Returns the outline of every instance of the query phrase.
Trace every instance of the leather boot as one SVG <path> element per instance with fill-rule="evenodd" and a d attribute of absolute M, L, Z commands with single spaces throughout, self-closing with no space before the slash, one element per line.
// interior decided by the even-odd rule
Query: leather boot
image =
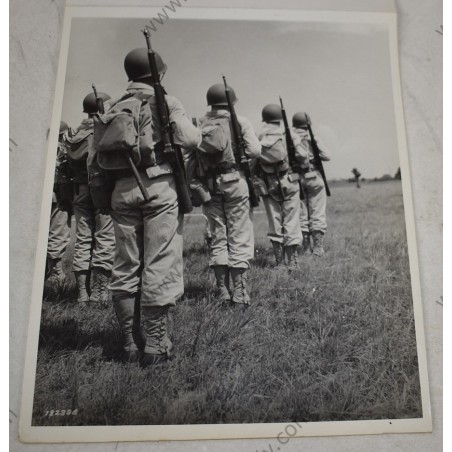
<path fill-rule="evenodd" d="M 314 255 L 318 257 L 323 257 L 325 253 L 323 246 L 323 241 L 324 233 L 320 231 L 314 231 L 312 232 L 314 245 L 313 251 L 313 255 Z"/>
<path fill-rule="evenodd" d="M 288 271 L 292 270 L 299 269 L 298 260 L 298 246 L 296 245 L 291 245 L 293 246 L 289 246 L 285 247 L 285 252 L 287 256 L 287 268 L 290 270 Z"/>
<path fill-rule="evenodd" d="M 250 305 L 250 297 L 247 291 L 247 281 L 248 269 L 244 268 L 238 268 L 234 267 L 230 268 L 230 272 L 232 279 L 233 286 L 232 303 L 237 304 Z"/>
<path fill-rule="evenodd" d="M 134 318 L 136 314 L 135 309 L 135 305 L 136 301 L 135 297 L 119 298 L 113 297 L 113 303 L 114 307 L 121 331 L 121 339 L 123 351 L 120 359 L 124 362 L 137 362 L 140 357 L 140 351 L 134 340 Z"/>
<path fill-rule="evenodd" d="M 284 264 L 284 251 L 282 243 L 275 241 L 271 241 L 272 244 L 275 257 L 276 266 L 280 266 L 280 265 Z"/>
<path fill-rule="evenodd" d="M 218 265 L 213 267 L 216 279 L 217 287 L 219 294 L 218 298 L 221 303 L 229 303 L 231 300 L 229 289 L 229 270 L 228 266 L 224 265 Z"/>
<path fill-rule="evenodd" d="M 109 300 L 109 294 L 108 285 L 110 281 L 111 277 L 111 272 L 99 267 L 93 267 L 91 275 L 93 279 L 92 290 L 90 298 L 90 302 L 97 303 L 107 303 Z"/>
<path fill-rule="evenodd" d="M 173 347 L 168 335 L 167 327 L 169 306 L 156 307 L 152 306 L 142 306 L 143 324 L 143 329 L 146 336 L 146 344 L 141 359 L 141 364 L 143 367 L 160 363 L 166 360 L 171 356 Z"/>
<path fill-rule="evenodd" d="M 302 231 L 302 236 L 303 236 L 301 248 L 301 254 L 306 255 L 310 255 L 312 252 L 310 236 L 310 233 L 306 231 Z"/>
<path fill-rule="evenodd" d="M 78 292 L 77 297 L 77 302 L 81 303 L 85 303 L 89 302 L 89 281 L 88 277 L 89 273 L 88 269 L 83 271 L 78 271 L 74 272 Z"/>
<path fill-rule="evenodd" d="M 56 285 L 60 285 L 64 281 L 65 275 L 62 266 L 62 259 L 56 259 L 48 258 L 48 274 L 46 280 L 46 284 L 50 287 Z"/>

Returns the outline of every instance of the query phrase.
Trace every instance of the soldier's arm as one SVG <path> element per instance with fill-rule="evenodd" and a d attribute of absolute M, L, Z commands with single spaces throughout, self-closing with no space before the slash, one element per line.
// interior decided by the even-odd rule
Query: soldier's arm
<path fill-rule="evenodd" d="M 315 140 L 316 140 L 319 152 L 319 156 L 322 161 L 327 161 L 331 160 L 331 153 L 330 151 L 324 144 L 321 140 L 319 140 L 317 136 L 315 136 Z"/>
<path fill-rule="evenodd" d="M 169 108 L 170 121 L 172 125 L 174 143 L 184 148 L 186 152 L 196 148 L 200 145 L 202 138 L 201 131 L 193 125 L 192 121 L 188 118 L 182 105 L 176 98 L 167 95 L 168 110 Z"/>
<path fill-rule="evenodd" d="M 238 119 L 241 129 L 244 142 L 246 147 L 245 152 L 247 156 L 252 159 L 259 157 L 261 154 L 261 145 L 259 140 L 250 121 L 243 117 L 238 117 Z"/>

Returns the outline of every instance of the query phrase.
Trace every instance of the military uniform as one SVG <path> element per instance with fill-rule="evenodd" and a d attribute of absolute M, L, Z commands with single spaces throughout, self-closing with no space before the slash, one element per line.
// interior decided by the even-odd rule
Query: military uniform
<path fill-rule="evenodd" d="M 289 165 L 285 135 L 280 123 L 281 117 L 281 110 L 278 105 L 270 104 L 264 107 L 262 114 L 264 122 L 263 128 L 259 135 L 259 139 L 262 146 L 262 153 L 259 159 L 257 173 L 263 184 L 262 198 L 265 206 L 269 227 L 268 237 L 272 243 L 275 255 L 276 264 L 278 265 L 284 262 L 284 254 L 287 258 L 287 264 L 290 269 L 298 267 L 298 248 L 302 241 L 302 235 L 300 227 L 300 190 L 299 185 L 300 175 L 293 172 Z M 300 139 L 294 134 L 292 138 L 295 148 L 295 157 L 301 162 L 307 158 L 307 151 L 301 146 Z"/>
<path fill-rule="evenodd" d="M 320 257 L 324 255 L 323 242 L 323 237 L 327 229 L 326 216 L 326 201 L 327 197 L 324 183 L 321 175 L 315 163 L 314 155 L 310 137 L 307 127 L 306 117 L 305 113 L 295 113 L 293 120 L 293 131 L 301 140 L 302 144 L 309 153 L 309 158 L 304 167 L 304 176 L 302 182 L 305 195 L 305 199 L 301 203 L 301 208 L 300 223 L 303 236 L 302 252 L 306 254 L 310 253 L 311 249 L 311 235 L 313 240 L 312 253 L 316 256 Z M 319 144 L 317 139 L 319 150 L 319 156 L 322 161 L 329 161 L 331 158 L 331 154 L 323 145 Z"/>
<path fill-rule="evenodd" d="M 116 237 L 116 249 L 110 287 L 117 316 L 122 332 L 123 360 L 128 361 L 140 360 L 143 365 L 152 364 L 165 359 L 171 354 L 172 346 L 167 330 L 168 308 L 174 305 L 184 292 L 183 278 L 182 245 L 183 216 L 179 212 L 178 200 L 172 168 L 163 150 L 159 119 L 146 49 L 135 49 L 126 56 L 124 66 L 130 81 L 126 95 L 117 102 L 110 102 L 110 113 L 122 101 L 127 98 L 140 96 L 146 100 L 139 112 L 139 129 L 142 135 L 152 139 L 152 146 L 141 153 L 141 160 L 137 167 L 145 189 L 152 200 L 143 204 L 143 196 L 131 170 L 126 169 L 109 172 L 109 177 L 114 180 L 114 188 L 111 197 L 111 211 Z M 201 142 L 200 132 L 187 117 L 182 105 L 174 96 L 165 95 L 169 116 L 173 129 L 174 143 L 184 148 L 187 153 Z M 166 71 L 166 67 L 159 55 L 155 53 L 159 74 Z M 90 176 L 92 184 L 101 173 L 94 169 Z"/>
<path fill-rule="evenodd" d="M 78 288 L 78 302 L 107 302 L 109 297 L 107 286 L 110 280 L 115 248 L 115 241 L 113 225 L 110 215 L 101 213 L 94 205 L 88 184 L 88 174 L 87 163 L 88 159 L 94 152 L 92 148 L 93 132 L 93 121 L 92 117 L 85 118 L 69 141 L 73 144 L 68 151 L 68 159 L 72 169 L 75 188 L 75 195 L 73 204 L 76 223 L 76 236 L 73 260 L 73 270 L 76 277 Z M 97 111 L 96 101 L 92 93 L 84 98 L 84 112 L 90 115 Z M 89 296 L 89 279 L 92 279 L 92 291 Z M 102 100 L 106 100 L 110 97 L 100 93 Z M 93 278 L 88 278 L 90 273 Z"/>
<path fill-rule="evenodd" d="M 196 176 L 207 186 L 210 194 L 211 200 L 203 204 L 203 211 L 207 218 L 212 236 L 210 251 L 210 264 L 214 269 L 221 300 L 241 304 L 249 304 L 249 297 L 246 287 L 247 271 L 254 256 L 254 233 L 250 213 L 249 191 L 244 173 L 236 163 L 234 156 L 236 149 L 236 144 L 231 132 L 231 116 L 226 103 L 223 85 L 214 85 L 207 93 L 208 104 L 212 106 L 212 111 L 208 111 L 199 121 L 201 130 L 208 131 L 213 124 L 221 124 L 225 131 L 228 150 L 222 151 L 218 150 L 218 154 L 212 148 L 212 154 L 206 153 L 199 149 L 197 154 L 199 163 Z M 260 154 L 261 147 L 251 123 L 245 117 L 237 116 L 246 149 L 246 154 L 249 159 L 257 158 Z M 229 287 L 229 277 L 233 279 L 232 297 Z"/>
<path fill-rule="evenodd" d="M 62 172 L 67 163 L 67 143 L 65 133 L 68 129 L 67 125 L 61 121 L 56 160 L 54 190 L 52 194 L 52 202 L 47 251 L 47 284 L 51 285 L 61 283 L 64 278 L 64 272 L 62 266 L 62 260 L 70 240 L 70 212 L 71 206 L 60 198 L 61 188 L 65 182 L 65 176 Z"/>

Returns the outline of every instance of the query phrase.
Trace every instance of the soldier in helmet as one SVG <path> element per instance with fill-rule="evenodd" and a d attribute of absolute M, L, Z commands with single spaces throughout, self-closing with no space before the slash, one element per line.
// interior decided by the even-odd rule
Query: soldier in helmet
<path fill-rule="evenodd" d="M 249 192 L 244 173 L 237 164 L 235 158 L 236 144 L 232 135 L 230 113 L 223 84 L 215 84 L 207 90 L 207 104 L 212 108 L 199 120 L 200 128 L 203 134 L 203 140 L 197 151 L 198 166 L 196 170 L 196 176 L 205 186 L 211 199 L 203 204 L 203 211 L 208 220 L 212 237 L 210 252 L 210 265 L 214 270 L 221 301 L 236 304 L 248 305 L 250 300 L 247 288 L 247 273 L 254 254 L 254 243 L 253 226 L 250 216 Z M 261 147 L 250 121 L 239 115 L 238 120 L 246 147 L 247 158 L 254 159 L 259 156 Z M 230 87 L 230 97 L 234 104 L 237 100 L 234 90 Z"/>
<path fill-rule="evenodd" d="M 70 225 L 72 206 L 70 201 L 72 197 L 71 186 L 71 182 L 68 178 L 67 171 L 67 133 L 69 129 L 67 124 L 61 120 L 59 131 L 55 173 L 55 180 L 53 193 L 47 253 L 47 272 L 46 285 L 50 286 L 61 284 L 64 279 L 64 273 L 62 265 L 62 260 L 70 240 Z"/>
<path fill-rule="evenodd" d="M 115 244 L 113 224 L 109 214 L 105 214 L 96 209 L 93 203 L 88 184 L 88 173 L 87 164 L 88 156 L 93 153 L 92 145 L 93 135 L 93 115 L 98 112 L 97 102 L 94 93 L 90 93 L 83 99 L 83 112 L 87 114 L 69 141 L 70 145 L 67 152 L 68 160 L 72 171 L 75 188 L 75 195 L 73 204 L 76 223 L 76 237 L 74 249 L 73 266 L 78 292 L 77 302 L 85 302 L 104 303 L 108 301 L 108 291 L 107 287 L 110 280 Z M 97 94 L 104 103 L 111 97 L 104 93 Z M 92 291 L 90 294 L 90 281 L 92 281 Z"/>
<path fill-rule="evenodd" d="M 164 361 L 171 355 L 173 346 L 167 331 L 168 311 L 183 294 L 182 238 L 183 216 L 179 214 L 178 201 L 173 171 L 164 149 L 153 86 L 154 82 L 151 72 L 146 48 L 136 48 L 126 55 L 124 65 L 129 81 L 126 94 L 116 101 L 110 103 L 109 115 L 116 111 L 122 111 L 123 106 L 137 100 L 141 101 L 137 119 L 140 132 L 140 161 L 137 166 L 143 185 L 151 200 L 145 203 L 137 182 L 131 169 L 110 170 L 105 174 L 90 165 L 90 182 L 96 189 L 95 201 L 98 207 L 109 208 L 111 200 L 111 213 L 115 231 L 116 247 L 110 287 L 114 306 L 122 334 L 123 360 L 127 362 L 138 361 L 144 366 Z M 173 127 L 174 143 L 184 148 L 185 153 L 199 145 L 201 140 L 200 132 L 186 115 L 183 106 L 174 96 L 165 95 L 170 121 Z M 155 54 L 158 72 L 161 76 L 168 69 L 159 54 Z M 108 179 L 115 180 L 110 200 Z M 103 176 L 106 182 L 102 185 Z"/>
<path fill-rule="evenodd" d="M 298 268 L 298 249 L 302 241 L 302 235 L 300 227 L 300 199 L 299 174 L 293 172 L 290 167 L 284 131 L 281 127 L 282 116 L 281 107 L 276 104 L 268 104 L 263 108 L 262 113 L 263 128 L 259 135 L 259 139 L 262 147 L 262 153 L 258 160 L 258 164 L 256 173 L 263 182 L 262 198 L 264 202 L 268 220 L 269 228 L 268 236 L 273 246 L 277 266 L 284 263 L 284 255 L 287 259 L 287 265 L 289 269 Z M 301 162 L 305 161 L 308 153 L 302 145 L 297 135 L 293 134 L 292 138 L 295 148 L 295 157 Z"/>
<path fill-rule="evenodd" d="M 298 112 L 293 115 L 292 123 L 294 132 L 298 135 L 301 140 L 302 144 L 308 152 L 309 156 L 304 166 L 304 176 L 302 182 L 305 195 L 305 199 L 301 203 L 301 213 L 300 220 L 303 237 L 302 246 L 302 254 L 310 254 L 312 248 L 312 254 L 318 257 L 324 256 L 323 238 L 327 228 L 326 219 L 326 199 L 327 197 L 324 183 L 320 173 L 316 167 L 308 127 L 308 119 L 306 113 L 302 112 Z M 330 161 L 331 155 L 323 145 L 319 145 L 319 155 L 321 160 L 326 161 Z M 313 240 L 313 247 L 311 247 L 311 235 Z"/>

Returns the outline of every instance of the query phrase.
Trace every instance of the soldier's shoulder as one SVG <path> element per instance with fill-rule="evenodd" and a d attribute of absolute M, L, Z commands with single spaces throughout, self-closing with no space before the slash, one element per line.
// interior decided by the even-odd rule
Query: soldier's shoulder
<path fill-rule="evenodd" d="M 241 115 L 237 115 L 237 119 L 241 125 L 245 125 L 253 127 L 252 126 L 251 121 L 247 118 Z"/>
<path fill-rule="evenodd" d="M 165 99 L 168 105 L 182 105 L 181 101 L 176 97 L 172 95 L 166 94 L 165 97 Z"/>

